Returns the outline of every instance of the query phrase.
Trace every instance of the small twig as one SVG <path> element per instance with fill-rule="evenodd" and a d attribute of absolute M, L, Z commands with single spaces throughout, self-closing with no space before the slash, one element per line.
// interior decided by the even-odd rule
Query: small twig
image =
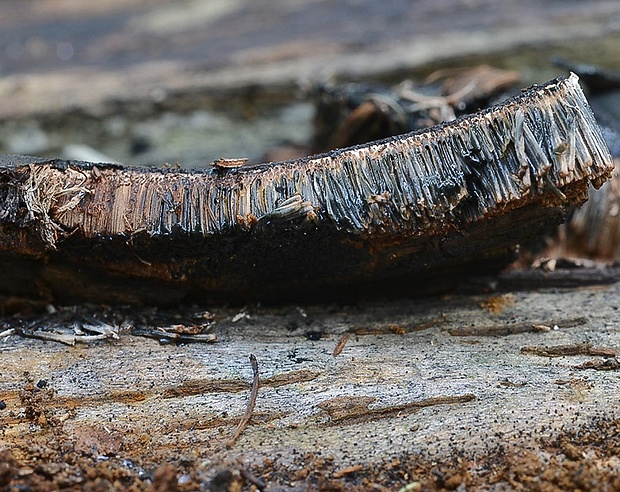
<path fill-rule="evenodd" d="M 401 125 L 406 125 L 408 118 L 406 113 L 398 102 L 387 96 L 382 94 L 374 93 L 369 96 L 368 100 L 381 110 L 381 105 L 385 105 L 395 113 Z"/>
<path fill-rule="evenodd" d="M 238 425 L 235 433 L 226 445 L 227 449 L 231 449 L 236 440 L 241 434 L 251 418 L 257 398 L 260 380 L 258 366 L 258 362 L 254 354 L 250 354 L 249 357 L 253 372 L 253 379 L 251 392 L 247 408 L 241 420 Z"/>
<path fill-rule="evenodd" d="M 57 342 L 72 346 L 79 342 L 84 343 L 88 343 L 105 339 L 109 339 L 110 335 L 105 334 L 93 335 L 79 335 L 44 331 L 24 329 L 22 328 L 16 328 L 15 333 L 23 337 Z"/>
<path fill-rule="evenodd" d="M 594 355 L 606 357 L 615 357 L 618 355 L 618 351 L 612 348 L 604 347 L 595 347 L 588 343 L 580 343 L 582 344 L 577 344 L 550 346 L 526 346 L 521 348 L 521 353 L 524 354 L 548 357 L 572 356 L 579 355 Z"/>
<path fill-rule="evenodd" d="M 8 337 L 13 334 L 15 333 L 15 329 L 11 328 L 12 329 L 3 330 L 5 331 L 0 332 L 0 338 Z"/>
<path fill-rule="evenodd" d="M 266 489 L 267 484 L 259 478 L 252 474 L 249 470 L 242 466 L 241 465 L 239 471 L 241 476 L 251 484 L 255 486 L 260 490 Z"/>
<path fill-rule="evenodd" d="M 472 92 L 475 88 L 478 80 L 474 79 L 464 87 L 455 93 L 444 96 L 431 96 L 419 93 L 408 87 L 401 87 L 399 95 L 404 99 L 410 101 L 415 104 L 410 105 L 408 109 L 412 112 L 433 109 L 439 109 L 442 121 L 448 121 L 456 118 L 453 107 L 452 106 L 459 102 L 462 98 Z"/>
<path fill-rule="evenodd" d="M 340 470 L 333 473 L 332 477 L 336 479 L 342 478 L 350 474 L 358 472 L 363 470 L 363 465 L 359 464 L 355 465 L 353 465 Z"/>
<path fill-rule="evenodd" d="M 333 357 L 336 357 L 341 353 L 350 337 L 351 333 L 345 333 L 340 339 L 336 345 L 333 352 Z"/>
<path fill-rule="evenodd" d="M 620 354 L 620 353 L 617 349 L 609 347 L 594 347 L 594 346 L 589 349 L 588 355 L 597 356 L 601 356 L 605 358 L 617 358 Z"/>

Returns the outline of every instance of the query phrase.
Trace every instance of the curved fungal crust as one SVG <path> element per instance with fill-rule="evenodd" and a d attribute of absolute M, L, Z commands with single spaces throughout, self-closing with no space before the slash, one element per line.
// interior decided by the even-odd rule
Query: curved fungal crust
<path fill-rule="evenodd" d="M 205 295 L 222 298 L 265 299 L 354 296 L 359 292 L 404 287 L 411 293 L 441 292 L 472 273 L 491 273 L 511 262 L 514 245 L 538 238 L 560 222 L 568 207 L 586 201 L 589 185 L 600 186 L 613 172 L 611 157 L 575 76 L 535 87 L 503 105 L 429 129 L 294 161 L 196 171 L 158 170 L 8 156 L 0 157 L 0 270 L 0 293 L 50 296 L 68 303 L 80 300 L 171 303 L 179 299 L 203 299 Z M 40 293 L 32 292 L 32 285 L 41 285 Z"/>
<path fill-rule="evenodd" d="M 52 164 L 35 166 L 32 172 L 37 192 L 24 197 L 31 212 L 40 216 L 46 241 L 53 245 L 59 227 L 65 230 L 79 228 L 85 237 L 105 236 L 142 231 L 157 235 L 175 230 L 206 235 L 238 228 L 247 229 L 256 224 L 284 224 L 310 220 L 314 223 L 330 223 L 342 230 L 353 233 L 395 232 L 412 234 L 431 233 L 448 224 L 460 225 L 517 205 L 530 195 L 541 195 L 560 203 L 567 198 L 562 190 L 571 183 L 587 179 L 599 187 L 612 171 L 612 160 L 575 75 L 540 86 L 536 86 L 506 104 L 429 129 L 301 160 L 233 169 L 216 173 L 179 171 L 145 172 L 139 169 L 110 169 L 102 167 L 72 171 L 71 165 L 63 170 Z"/>

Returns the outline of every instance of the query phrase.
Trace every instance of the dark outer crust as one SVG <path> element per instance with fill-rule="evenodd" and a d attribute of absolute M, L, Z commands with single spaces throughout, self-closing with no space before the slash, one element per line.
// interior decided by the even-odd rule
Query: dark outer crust
<path fill-rule="evenodd" d="M 466 275 L 495 271 L 512 259 L 515 244 L 534 240 L 562 220 L 567 208 L 585 202 L 589 185 L 600 186 L 612 172 L 612 159 L 575 76 L 534 87 L 508 103 L 430 129 L 296 161 L 260 165 L 221 172 L 156 170 L 9 156 L 0 163 L 0 264 L 7 272 L 0 281 L 0 292 L 31 296 L 35 282 L 41 295 L 64 301 L 89 300 L 162 303 L 209 297 L 229 299 L 274 299 L 354 296 L 391 287 L 413 293 L 430 293 L 447 288 Z"/>

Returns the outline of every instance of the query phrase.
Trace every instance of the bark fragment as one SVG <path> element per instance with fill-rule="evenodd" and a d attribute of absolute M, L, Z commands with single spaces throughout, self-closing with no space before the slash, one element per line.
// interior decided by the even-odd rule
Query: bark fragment
<path fill-rule="evenodd" d="M 0 293 L 52 299 L 62 302 L 83 300 L 172 303 L 183 299 L 226 298 L 302 298 L 352 295 L 388 287 L 427 293 L 447 288 L 467 274 L 494 271 L 508 262 L 517 243 L 535 238 L 560 221 L 568 207 L 585 202 L 590 184 L 599 187 L 612 172 L 611 157 L 575 76 L 534 87 L 503 105 L 429 129 L 295 161 L 202 171 L 158 170 L 8 156 L 0 160 L 0 265 L 6 273 L 0 280 Z"/>

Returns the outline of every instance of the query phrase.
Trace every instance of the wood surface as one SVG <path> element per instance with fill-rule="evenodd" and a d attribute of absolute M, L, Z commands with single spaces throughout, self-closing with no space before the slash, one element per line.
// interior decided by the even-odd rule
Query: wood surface
<path fill-rule="evenodd" d="M 213 308 L 215 343 L 163 344 L 118 330 L 120 338 L 70 346 L 12 335 L 0 341 L 3 375 L 0 385 L 2 441 L 29 472 L 44 481 L 42 467 L 69 459 L 75 483 L 89 483 L 86 471 L 104 461 L 115 475 L 131 477 L 144 488 L 148 477 L 138 480 L 138 468 L 154 471 L 167 462 L 173 464 L 175 481 L 184 476 L 208 485 L 218 472 L 248 470 L 266 484 L 299 490 L 319 483 L 366 488 L 372 481 L 394 490 L 416 481 L 441 490 L 438 473 L 461 476 L 458 483 L 508 487 L 520 483 L 517 466 L 530 467 L 520 478 L 551 484 L 541 473 L 551 460 L 565 483 L 578 487 L 580 479 L 570 463 L 579 464 L 582 470 L 597 469 L 593 490 L 602 490 L 617 470 L 617 432 L 620 380 L 617 375 L 620 340 L 616 319 L 620 285 L 586 286 L 576 289 L 519 290 L 492 294 L 463 294 L 419 300 L 406 299 L 350 304 L 266 306 L 251 305 L 241 309 Z M 253 375 L 249 355 L 256 355 L 261 383 L 250 422 L 230 449 L 226 447 L 247 407 Z M 62 480 L 67 471 L 61 467 L 48 481 Z M 348 337 L 338 356 L 332 354 L 344 335 Z M 126 319 L 138 322 L 138 312 L 125 312 Z M 589 432 L 601 440 L 586 441 Z"/>
<path fill-rule="evenodd" d="M 547 266 L 469 282 L 451 296 L 414 299 L 401 295 L 340 303 L 227 306 L 220 304 L 186 305 L 172 311 L 91 305 L 61 306 L 4 297 L 0 331 L 0 489 L 22 486 L 35 490 L 395 490 L 620 490 L 619 348 L 617 267 L 555 269 Z M 619 68 L 617 1 L 480 1 L 412 2 L 220 1 L 114 0 L 106 2 L 78 2 L 71 0 L 5 0 L 0 7 L 3 48 L 0 52 L 1 147 L 6 153 L 11 136 L 24 131 L 29 149 L 35 148 L 42 130 L 55 150 L 67 143 L 84 143 L 103 151 L 102 140 L 117 140 L 118 159 L 159 165 L 166 161 L 205 165 L 205 148 L 190 154 L 186 140 L 172 147 L 168 139 L 152 152 L 131 156 L 124 138 L 153 116 L 213 109 L 253 119 L 264 102 L 288 102 L 298 86 L 317 79 L 363 80 L 427 74 L 434 69 L 485 62 L 519 71 L 525 84 L 547 81 L 560 73 L 548 63 L 553 54 Z M 261 383 L 250 421 L 230 449 L 226 448 L 248 407 L 253 377 L 250 354 L 256 355 Z M 245 146 L 253 140 L 234 132 L 232 156 L 251 157 Z M 119 121 L 128 125 L 122 139 L 116 133 Z M 267 127 L 262 116 L 251 132 Z M 211 326 L 211 333 L 195 334 L 202 326 Z M 74 57 L 66 59 L 68 44 L 74 48 Z"/>

